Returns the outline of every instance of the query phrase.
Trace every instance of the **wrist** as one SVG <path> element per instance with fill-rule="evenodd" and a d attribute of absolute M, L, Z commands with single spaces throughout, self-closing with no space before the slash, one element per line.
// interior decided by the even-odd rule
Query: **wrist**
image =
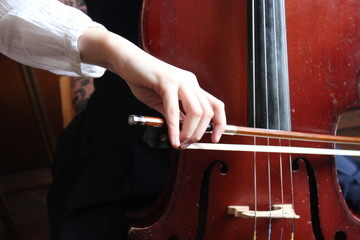
<path fill-rule="evenodd" d="M 82 63 L 97 65 L 109 69 L 109 64 L 110 64 L 108 56 L 109 49 L 108 48 L 108 42 L 111 36 L 111 33 L 105 29 L 96 27 L 91 27 L 86 30 L 78 39 L 78 47 Z"/>

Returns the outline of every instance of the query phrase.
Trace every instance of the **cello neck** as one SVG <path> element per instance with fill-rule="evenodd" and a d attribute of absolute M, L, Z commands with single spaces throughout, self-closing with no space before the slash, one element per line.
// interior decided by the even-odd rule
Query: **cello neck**
<path fill-rule="evenodd" d="M 288 62 L 287 53 L 285 14 L 284 0 L 270 0 L 258 1 L 250 0 L 248 33 L 249 43 L 249 66 L 248 95 L 248 118 L 249 126 L 258 128 L 262 128 L 291 131 L 290 99 L 289 92 Z"/>

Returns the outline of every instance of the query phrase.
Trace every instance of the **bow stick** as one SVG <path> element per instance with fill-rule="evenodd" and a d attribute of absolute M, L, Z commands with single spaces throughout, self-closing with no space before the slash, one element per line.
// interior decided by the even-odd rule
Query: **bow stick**
<path fill-rule="evenodd" d="M 282 146 L 254 145 L 239 144 L 203 143 L 195 143 L 190 145 L 187 149 L 210 150 L 233 151 L 267 152 L 278 153 L 294 153 L 305 154 L 328 155 L 360 156 L 360 151 L 354 150 L 331 149 L 319 148 L 298 147 Z M 231 135 L 237 135 L 257 137 L 268 138 L 274 138 L 290 140 L 294 140 L 318 142 L 338 143 L 345 144 L 360 144 L 360 137 L 355 137 L 341 136 L 321 134 L 296 132 L 278 130 L 260 129 L 258 128 L 242 127 L 231 125 L 227 125 L 224 134 Z M 131 125 L 139 125 L 157 127 L 165 127 L 165 122 L 163 119 L 159 118 L 135 115 L 130 115 L 127 122 Z M 206 131 L 211 133 L 212 129 L 212 126 L 210 123 Z"/>

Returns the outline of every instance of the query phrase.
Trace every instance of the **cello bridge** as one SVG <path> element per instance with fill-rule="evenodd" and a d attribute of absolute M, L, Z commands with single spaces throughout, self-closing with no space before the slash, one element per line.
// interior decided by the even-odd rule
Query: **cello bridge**
<path fill-rule="evenodd" d="M 250 206 L 228 206 L 228 214 L 233 215 L 236 217 L 245 218 L 279 218 L 284 219 L 282 218 L 296 219 L 300 218 L 300 216 L 296 214 L 292 205 L 293 204 L 273 204 L 271 210 L 267 211 L 258 211 L 250 210 Z"/>

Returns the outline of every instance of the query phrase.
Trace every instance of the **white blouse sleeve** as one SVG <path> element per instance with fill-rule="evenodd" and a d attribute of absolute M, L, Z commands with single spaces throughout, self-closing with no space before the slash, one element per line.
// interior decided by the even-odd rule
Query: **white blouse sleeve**
<path fill-rule="evenodd" d="M 105 69 L 97 66 L 81 63 L 79 51 L 77 47 L 77 41 L 80 35 L 88 28 L 96 26 L 103 27 L 103 26 L 92 21 L 87 15 L 76 9 L 65 5 L 55 0 L 0 0 L 0 52 L 17 61 L 30 66 L 47 70 L 56 74 L 74 76 L 99 77 L 104 73 Z"/>

